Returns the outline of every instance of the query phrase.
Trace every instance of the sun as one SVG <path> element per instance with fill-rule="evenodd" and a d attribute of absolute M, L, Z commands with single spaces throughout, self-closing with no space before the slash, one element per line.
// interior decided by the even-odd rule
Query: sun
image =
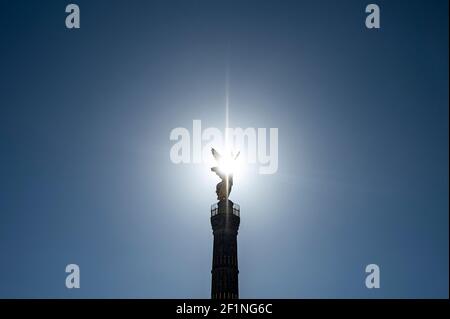
<path fill-rule="evenodd" d="M 236 174 L 240 171 L 242 167 L 240 158 L 234 158 L 230 155 L 225 155 L 221 157 L 221 158 L 218 162 L 219 171 L 227 176 Z"/>

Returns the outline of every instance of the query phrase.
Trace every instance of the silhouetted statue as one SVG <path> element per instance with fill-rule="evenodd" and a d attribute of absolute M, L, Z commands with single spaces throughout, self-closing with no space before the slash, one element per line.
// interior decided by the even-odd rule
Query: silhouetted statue
<path fill-rule="evenodd" d="M 223 160 L 222 156 L 213 148 L 211 150 L 213 155 L 217 162 L 218 162 L 219 166 L 213 167 L 210 169 L 219 176 L 221 180 L 216 186 L 216 192 L 218 200 L 227 200 L 231 191 L 233 183 L 233 171 L 226 172 L 222 171 L 220 165 Z M 239 155 L 239 151 L 235 157 L 230 159 L 232 161 L 236 160 Z"/>

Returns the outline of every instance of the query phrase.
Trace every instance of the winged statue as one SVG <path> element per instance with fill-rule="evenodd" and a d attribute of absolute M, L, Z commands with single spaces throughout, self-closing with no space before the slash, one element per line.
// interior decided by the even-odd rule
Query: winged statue
<path fill-rule="evenodd" d="M 224 171 L 219 165 L 224 162 L 224 157 L 219 154 L 214 148 L 211 148 L 212 154 L 219 166 L 212 167 L 211 170 L 222 180 L 216 186 L 216 192 L 218 200 L 227 200 L 231 191 L 233 184 L 233 173 L 231 170 L 228 172 Z M 235 155 L 231 154 L 230 161 L 234 161 L 239 157 L 240 152 Z"/>

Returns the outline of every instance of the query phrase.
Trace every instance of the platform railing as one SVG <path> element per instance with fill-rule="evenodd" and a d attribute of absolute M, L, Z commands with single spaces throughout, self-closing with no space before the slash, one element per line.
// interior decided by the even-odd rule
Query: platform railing
<path fill-rule="evenodd" d="M 215 216 L 215 215 L 219 214 L 219 210 L 218 205 L 216 202 L 215 204 L 211 205 L 211 217 Z M 236 216 L 240 217 L 240 205 L 234 203 L 232 213 Z"/>

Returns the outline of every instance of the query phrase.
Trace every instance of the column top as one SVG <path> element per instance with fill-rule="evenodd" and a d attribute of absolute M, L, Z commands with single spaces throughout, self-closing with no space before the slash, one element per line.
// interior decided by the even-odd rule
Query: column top
<path fill-rule="evenodd" d="M 236 216 L 240 217 L 240 205 L 234 203 L 230 200 L 220 200 L 220 201 L 216 203 L 211 205 L 211 217 L 212 217 L 218 214 L 222 214 L 231 213 Z"/>

